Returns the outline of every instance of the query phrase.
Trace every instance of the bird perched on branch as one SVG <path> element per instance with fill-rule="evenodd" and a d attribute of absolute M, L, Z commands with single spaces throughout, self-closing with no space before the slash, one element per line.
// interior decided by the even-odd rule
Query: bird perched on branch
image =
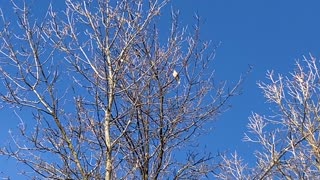
<path fill-rule="evenodd" d="M 172 74 L 175 79 L 178 83 L 179 84 L 180 84 L 180 80 L 179 73 L 175 70 L 173 70 L 173 74 Z"/>

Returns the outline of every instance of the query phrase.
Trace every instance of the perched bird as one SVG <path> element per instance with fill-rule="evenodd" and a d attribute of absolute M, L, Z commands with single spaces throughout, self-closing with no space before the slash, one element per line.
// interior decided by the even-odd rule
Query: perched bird
<path fill-rule="evenodd" d="M 173 74 L 172 74 L 175 79 L 178 83 L 179 84 L 180 84 L 180 80 L 179 73 L 175 70 L 173 70 Z"/>

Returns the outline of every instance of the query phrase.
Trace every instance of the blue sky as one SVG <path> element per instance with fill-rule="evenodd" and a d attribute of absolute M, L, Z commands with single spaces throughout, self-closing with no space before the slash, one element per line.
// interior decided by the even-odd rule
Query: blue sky
<path fill-rule="evenodd" d="M 208 143 L 208 147 L 214 154 L 218 151 L 229 150 L 232 152 L 236 150 L 240 152 L 244 157 L 248 158 L 252 155 L 253 147 L 251 144 L 244 144 L 241 140 L 246 129 L 246 125 L 248 121 L 248 117 L 253 112 L 264 114 L 268 112 L 270 104 L 266 104 L 261 92 L 257 87 L 256 83 L 259 81 L 265 81 L 265 73 L 269 70 L 274 69 L 276 73 L 288 74 L 294 67 L 295 60 L 301 59 L 303 55 L 308 56 L 309 52 L 316 57 L 320 56 L 319 48 L 320 42 L 320 1 L 314 0 L 303 1 L 299 0 L 200 0 L 177 0 L 172 2 L 173 7 L 180 10 L 181 18 L 181 24 L 186 25 L 194 23 L 193 16 L 196 11 L 203 18 L 202 31 L 202 39 L 207 40 L 212 40 L 213 45 L 221 43 L 217 51 L 214 67 L 216 74 L 218 80 L 227 80 L 231 85 L 237 82 L 241 73 L 246 73 L 250 64 L 254 67 L 243 85 L 243 95 L 233 98 L 230 102 L 232 108 L 221 116 L 214 125 L 214 130 L 210 135 L 201 140 Z M 0 128 L 0 139 L 5 139 L 9 128 L 15 128 L 17 120 L 12 112 L 8 112 L 0 111 L 0 117 L 5 122 Z M 0 159 L 0 172 L 8 168 L 7 160 Z M 9 9 L 8 2 L 0 4 L 0 7 L 7 10 Z M 11 163 L 12 167 L 16 168 L 14 163 Z M 33 2 L 41 2 L 39 0 Z"/>
<path fill-rule="evenodd" d="M 198 12 L 204 21 L 202 28 L 202 39 L 212 40 L 215 44 L 222 43 L 217 50 L 214 68 L 216 72 L 217 79 L 226 80 L 230 83 L 234 83 L 238 80 L 240 73 L 245 73 L 250 64 L 254 67 L 243 85 L 243 94 L 231 100 L 232 108 L 221 116 L 214 125 L 214 130 L 211 135 L 202 140 L 209 143 L 208 147 L 214 152 L 228 150 L 232 152 L 236 150 L 249 161 L 254 161 L 253 157 L 254 145 L 249 143 L 243 143 L 242 139 L 245 132 L 248 119 L 252 112 L 256 112 L 262 114 L 270 114 L 269 108 L 273 105 L 266 103 L 262 93 L 255 84 L 259 81 L 266 81 L 265 75 L 268 70 L 273 70 L 277 73 L 288 75 L 294 68 L 295 61 L 302 58 L 303 55 L 308 56 L 310 52 L 314 57 L 319 57 L 320 33 L 320 1 L 312 0 L 307 1 L 293 0 L 283 0 L 279 1 L 273 0 L 202 0 L 201 2 L 193 0 L 185 0 L 183 1 L 175 1 L 174 6 L 180 9 L 183 23 L 191 23 L 194 12 Z"/>

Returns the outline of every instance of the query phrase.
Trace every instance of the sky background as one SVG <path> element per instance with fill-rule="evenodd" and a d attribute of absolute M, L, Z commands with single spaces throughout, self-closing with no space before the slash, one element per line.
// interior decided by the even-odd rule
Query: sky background
<path fill-rule="evenodd" d="M 261 114 L 270 114 L 269 108 L 273 105 L 266 102 L 261 91 L 257 86 L 257 82 L 262 81 L 266 81 L 266 74 L 267 70 L 273 70 L 284 75 L 288 75 L 294 68 L 296 60 L 302 60 L 304 55 L 308 57 L 310 52 L 315 58 L 319 57 L 320 29 L 320 1 L 312 0 L 308 1 L 292 0 L 283 0 L 279 1 L 273 0 L 204 0 L 200 1 L 188 0 L 183 1 L 175 1 L 174 6 L 179 8 L 181 13 L 183 23 L 188 23 L 192 22 L 192 16 L 196 11 L 204 21 L 202 28 L 202 39 L 211 40 L 215 44 L 221 43 L 217 51 L 214 67 L 217 79 L 226 80 L 232 84 L 236 83 L 240 75 L 246 72 L 249 66 L 253 66 L 252 72 L 247 77 L 242 87 L 242 95 L 234 98 L 230 101 L 232 108 L 219 117 L 217 121 L 214 125 L 214 130 L 210 137 L 203 139 L 208 142 L 208 147 L 213 152 L 228 150 L 232 152 L 236 151 L 248 161 L 254 162 L 253 156 L 254 146 L 252 143 L 243 143 L 242 139 L 244 134 L 247 130 L 248 117 L 254 112 Z"/>
<path fill-rule="evenodd" d="M 220 151 L 228 150 L 232 152 L 236 150 L 244 157 L 248 160 L 252 160 L 253 145 L 242 142 L 249 116 L 254 112 L 265 114 L 269 113 L 270 104 L 265 103 L 263 96 L 256 84 L 259 81 L 266 81 L 265 75 L 268 70 L 275 70 L 276 73 L 280 73 L 286 75 L 294 68 L 294 64 L 297 59 L 302 59 L 303 55 L 308 56 L 310 52 L 314 57 L 319 57 L 320 29 L 320 0 L 314 0 L 303 1 L 299 0 L 181 0 L 176 0 L 171 3 L 167 9 L 172 5 L 174 9 L 180 9 L 180 15 L 181 25 L 192 25 L 194 22 L 193 16 L 196 12 L 202 17 L 201 36 L 203 40 L 212 40 L 213 44 L 220 44 L 216 56 L 214 64 L 217 80 L 226 80 L 233 86 L 239 79 L 240 75 L 246 72 L 249 66 L 253 66 L 252 72 L 248 76 L 242 87 L 242 95 L 233 98 L 230 102 L 232 108 L 218 118 L 214 125 L 212 133 L 200 141 L 207 142 L 208 149 L 213 153 Z M 18 120 L 12 112 L 5 112 L 0 110 L 0 118 L 4 123 L 0 127 L 0 140 L 3 141 L 8 137 L 8 129 L 16 128 Z M 17 168 L 15 163 L 9 161 L 2 158 L 0 160 L 0 171 L 12 173 Z M 2 0 L 0 3 L 0 8 L 7 10 L 10 9 L 8 0 Z M 33 4 L 42 8 L 34 8 L 42 11 L 47 9 L 41 5 L 40 0 L 34 0 Z"/>

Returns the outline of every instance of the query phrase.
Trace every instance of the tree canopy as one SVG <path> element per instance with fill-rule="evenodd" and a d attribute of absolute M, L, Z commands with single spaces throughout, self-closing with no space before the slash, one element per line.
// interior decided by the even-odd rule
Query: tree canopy
<path fill-rule="evenodd" d="M 215 55 L 215 47 L 200 39 L 199 17 L 195 17 L 195 25 L 190 28 L 179 27 L 178 12 L 172 11 L 168 31 L 160 33 L 158 22 L 164 7 L 170 2 L 166 0 L 126 0 L 115 2 L 102 0 L 94 1 L 77 1 L 65 0 L 65 9 L 57 12 L 51 4 L 45 14 L 35 14 L 34 7 L 28 7 L 28 3 L 18 3 L 12 0 L 12 9 L 16 15 L 8 19 L 7 14 L 1 13 L 0 54 L 0 75 L 3 82 L 1 89 L 1 102 L 12 109 L 24 109 L 23 114 L 17 114 L 21 119 L 19 135 L 12 133 L 12 142 L 1 149 L 0 154 L 8 156 L 28 167 L 25 174 L 35 179 L 157 179 L 198 179 L 206 176 L 213 171 L 212 156 L 201 153 L 190 145 L 203 130 L 204 126 L 225 110 L 228 99 L 238 93 L 239 82 L 236 86 L 226 89 L 226 83 L 213 83 L 214 74 L 208 70 Z M 32 118 L 25 118 L 32 114 Z"/>

